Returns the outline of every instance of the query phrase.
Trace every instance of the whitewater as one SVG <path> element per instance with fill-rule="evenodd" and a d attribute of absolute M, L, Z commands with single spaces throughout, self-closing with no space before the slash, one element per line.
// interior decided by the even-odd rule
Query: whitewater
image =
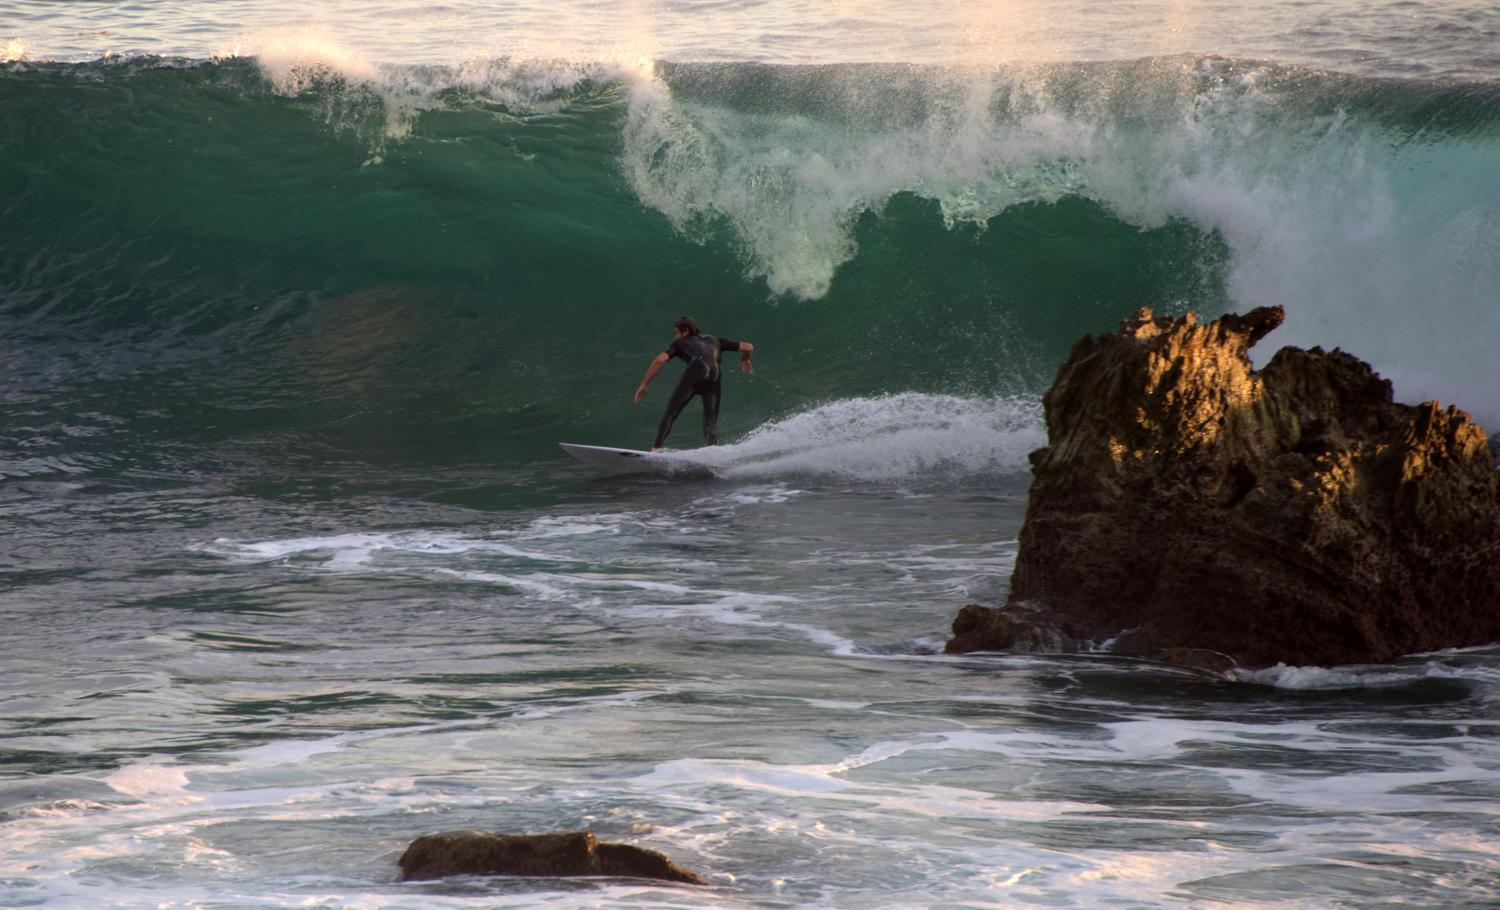
<path fill-rule="evenodd" d="M 1441 399 L 1500 429 L 1500 8 L 1481 2 L 857 2 L 411 3 L 155 2 L 88 8 L 40 0 L 0 0 L 0 721 L 0 907 L 1479 907 L 1500 904 L 1500 650 L 1416 655 L 1389 667 L 1276 667 L 1226 678 L 1098 654 L 943 656 L 947 626 L 963 603 L 1004 601 L 1024 510 L 1030 451 L 1045 444 L 1040 395 L 1079 336 L 1110 329 L 1137 307 L 1206 315 L 1283 304 L 1288 323 L 1262 345 L 1338 346 L 1372 362 L 1404 401 Z M 680 314 L 756 345 L 756 373 L 726 376 L 722 447 L 692 454 L 713 477 L 596 478 L 557 451 L 557 441 L 646 445 L 674 374 L 637 407 L 629 396 Z M 519 832 L 578 829 L 662 851 L 712 882 L 704 889 L 619 880 L 399 882 L 394 858 L 417 835 L 466 828 Z M 697 446 L 694 403 L 669 444 Z"/>

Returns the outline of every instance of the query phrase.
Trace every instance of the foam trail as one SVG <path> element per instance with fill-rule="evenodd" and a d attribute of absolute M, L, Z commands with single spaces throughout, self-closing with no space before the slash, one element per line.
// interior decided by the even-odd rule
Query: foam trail
<path fill-rule="evenodd" d="M 1018 398 L 975 399 L 955 396 L 905 393 L 883 397 L 848 399 L 821 405 L 760 426 L 739 443 L 691 451 L 692 462 L 708 464 L 724 476 L 740 478 L 811 474 L 869 481 L 915 480 L 1024 472 L 1028 453 L 1046 442 L 1036 401 Z"/>

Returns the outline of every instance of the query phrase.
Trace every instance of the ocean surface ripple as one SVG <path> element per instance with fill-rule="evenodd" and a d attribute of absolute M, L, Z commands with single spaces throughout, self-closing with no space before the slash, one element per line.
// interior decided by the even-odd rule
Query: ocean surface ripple
<path fill-rule="evenodd" d="M 748 0 L 480 4 L 172 2 L 84 9 L 40 0 L 0 0 L 0 700 L 0 905 L 55 907 L 1343 907 L 1476 907 L 1500 904 L 1500 651 L 1423 654 L 1381 667 L 1275 667 L 1226 678 L 1095 654 L 942 656 L 946 628 L 962 603 L 1004 600 L 1025 505 L 1029 452 L 1045 443 L 1041 396 L 1071 345 L 1144 305 L 1171 314 L 1286 305 L 1289 321 L 1263 345 L 1336 345 L 1372 362 L 1406 401 L 1440 398 L 1500 430 L 1495 344 L 1500 332 L 1500 7 L 1466 0 L 1299 3 L 824 3 Z M 468 827 L 515 831 L 582 828 L 661 850 L 714 882 L 702 890 L 623 881 L 398 881 L 394 858 L 418 834 Z M 696 451 L 695 410 L 679 421 L 672 455 L 707 467 L 686 478 L 599 479 L 561 456 L 557 441 L 645 445 L 672 377 L 635 408 L 629 394 L 680 314 L 756 346 L 756 373 L 726 375 L 722 447 Z"/>

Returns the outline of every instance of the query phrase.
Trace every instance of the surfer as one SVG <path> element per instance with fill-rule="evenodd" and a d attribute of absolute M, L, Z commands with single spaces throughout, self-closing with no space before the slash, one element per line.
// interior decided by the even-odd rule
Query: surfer
<path fill-rule="evenodd" d="M 668 361 L 674 357 L 684 360 L 687 365 L 669 401 L 658 428 L 651 452 L 659 452 L 675 421 L 694 395 L 702 397 L 704 438 L 707 445 L 718 445 L 717 422 L 720 400 L 720 358 L 723 351 L 739 351 L 741 356 L 739 369 L 743 373 L 753 372 L 751 359 L 754 347 L 749 341 L 735 341 L 701 333 L 695 319 L 684 315 L 674 323 L 675 340 L 652 361 L 634 395 L 634 402 L 639 403 L 646 397 L 648 386 Z"/>

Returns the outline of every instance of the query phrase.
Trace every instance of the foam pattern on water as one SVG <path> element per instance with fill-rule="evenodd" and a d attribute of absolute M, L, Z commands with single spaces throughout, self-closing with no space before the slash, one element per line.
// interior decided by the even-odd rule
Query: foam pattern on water
<path fill-rule="evenodd" d="M 1331 691 L 1247 685 L 1103 656 L 939 656 L 910 643 L 935 633 L 963 600 L 996 598 L 1015 554 L 993 523 L 1020 505 L 875 487 L 862 493 L 755 479 L 610 487 L 613 509 L 589 502 L 529 515 L 473 516 L 458 526 L 208 538 L 185 555 L 240 597 L 281 602 L 279 611 L 189 613 L 115 605 L 141 625 L 136 641 L 96 655 L 94 674 L 60 697 L 107 692 L 114 713 L 50 726 L 23 748 L 102 767 L 34 777 L 23 790 L 0 785 L 8 849 L 0 865 L 10 895 L 65 906 L 145 907 L 226 900 L 246 907 L 339 906 L 765 907 L 1035 904 L 1193 906 L 1213 901 L 1268 907 L 1387 907 L 1393 892 L 1435 903 L 1500 898 L 1486 872 L 1494 864 L 1495 680 L 1486 651 L 1434 655 L 1377 671 L 1344 670 Z M 651 846 L 710 879 L 708 890 L 619 882 L 458 881 L 398 884 L 394 859 L 419 834 L 472 827 L 513 831 L 591 828 L 602 838 Z M 49 690 L 17 663 L 8 682 L 39 713 Z M 140 662 L 150 652 L 153 677 L 110 677 L 112 661 Z M 24 703 L 0 691 L 9 716 Z"/>
<path fill-rule="evenodd" d="M 27 828 L 0 866 L 19 893 L 85 903 L 111 887 L 114 907 L 228 894 L 248 906 L 282 907 L 338 895 L 361 906 L 463 906 L 480 897 L 490 906 L 812 906 L 857 895 L 870 907 L 900 907 L 942 896 L 955 902 L 1132 903 L 1186 907 L 1213 900 L 1265 907 L 1388 906 L 1393 883 L 1432 899 L 1485 901 L 1500 896 L 1485 872 L 1495 861 L 1494 847 L 1455 820 L 1492 817 L 1494 749 L 1484 738 L 1389 720 L 1382 729 L 1251 711 L 1243 721 L 1197 718 L 1188 706 L 1142 715 L 1107 695 L 1112 672 L 1030 657 L 1010 664 L 1007 684 L 948 675 L 949 695 L 913 699 L 926 686 L 896 665 L 882 665 L 881 678 L 835 673 L 835 691 L 862 691 L 865 701 L 772 697 L 693 683 L 696 700 L 665 691 L 574 697 L 569 712 L 539 711 L 502 719 L 424 724 L 232 750 L 207 763 L 151 756 L 99 778 L 118 798 L 86 805 L 57 802 L 24 815 Z M 619 883 L 560 885 L 498 881 L 404 886 L 394 883 L 392 859 L 406 840 L 429 829 L 474 826 L 516 829 L 545 824 L 592 826 L 603 836 L 661 848 L 714 883 L 708 891 Z M 579 753 L 579 745 L 625 727 L 676 717 L 671 755 Z M 798 723 L 797 743 L 764 743 L 763 723 Z M 1072 725 L 1038 724 L 1038 713 L 1074 712 Z M 549 765 L 545 780 L 500 755 Z M 692 728 L 725 725 L 726 732 L 698 737 Z M 865 744 L 850 750 L 838 742 L 854 732 Z M 1041 681 L 1074 683 L 1050 695 Z"/>

